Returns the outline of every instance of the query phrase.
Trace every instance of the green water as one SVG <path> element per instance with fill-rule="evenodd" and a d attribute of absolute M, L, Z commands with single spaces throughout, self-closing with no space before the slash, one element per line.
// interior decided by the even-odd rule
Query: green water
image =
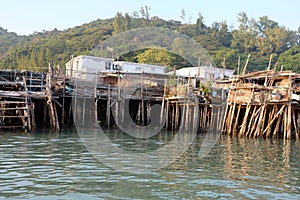
<path fill-rule="evenodd" d="M 47 131 L 38 131 L 34 133 L 0 133 L 0 198 L 17 199 L 300 199 L 300 142 L 294 141 L 285 142 L 281 140 L 263 139 L 258 140 L 250 139 L 239 139 L 222 136 L 207 157 L 199 160 L 198 151 L 202 143 L 203 135 L 198 136 L 187 152 L 175 162 L 166 168 L 151 172 L 146 172 L 135 174 L 124 172 L 119 172 L 100 163 L 85 148 L 75 130 L 64 130 L 59 134 L 51 133 Z M 134 151 L 135 141 L 125 134 L 116 131 L 109 133 L 111 141 L 121 146 L 131 145 L 129 150 Z M 161 144 L 160 137 L 156 137 L 146 141 L 152 149 Z M 135 147 L 141 148 L 140 144 Z"/>

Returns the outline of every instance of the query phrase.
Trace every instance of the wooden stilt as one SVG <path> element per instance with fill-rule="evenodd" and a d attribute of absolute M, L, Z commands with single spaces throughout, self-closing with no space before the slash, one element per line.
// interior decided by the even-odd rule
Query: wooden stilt
<path fill-rule="evenodd" d="M 175 125 L 174 129 L 177 130 L 178 129 L 179 119 L 179 115 L 180 113 L 179 112 L 180 110 L 178 101 L 176 101 L 176 106 L 175 113 L 176 111 L 175 116 Z"/>
<path fill-rule="evenodd" d="M 169 125 L 169 99 L 167 99 L 166 110 L 166 128 L 168 131 Z"/>
<path fill-rule="evenodd" d="M 173 131 L 175 129 L 174 125 L 175 127 L 175 108 L 174 104 L 171 104 L 172 109 L 171 114 L 172 112 L 171 117 L 171 127 Z"/>
<path fill-rule="evenodd" d="M 287 114 L 288 115 L 287 118 L 287 139 L 291 139 L 292 135 L 292 108 L 291 101 L 289 101 L 288 109 Z"/>
<path fill-rule="evenodd" d="M 35 108 L 35 103 L 32 102 L 32 106 L 31 104 L 30 108 L 31 122 L 32 126 L 32 130 L 35 130 L 36 126 L 35 119 L 35 112 L 34 114 Z"/>
<path fill-rule="evenodd" d="M 272 106 L 272 111 L 268 118 L 267 128 L 266 126 L 264 130 L 263 129 L 263 134 L 265 134 L 265 137 L 268 138 L 270 137 L 272 126 L 268 127 L 268 126 L 272 120 L 275 116 L 274 117 L 276 110 L 277 106 Z"/>
<path fill-rule="evenodd" d="M 111 94 L 110 84 L 108 84 L 108 91 L 107 89 L 108 93 L 107 98 L 106 115 L 106 121 L 107 127 L 110 127 L 110 107 L 111 103 L 110 105 L 111 100 L 111 96 L 110 92 Z"/>
<path fill-rule="evenodd" d="M 273 138 L 277 138 L 278 136 L 279 131 L 280 129 L 280 125 L 282 121 L 282 114 L 281 113 L 283 113 L 284 109 L 284 106 L 282 110 L 283 111 L 278 115 L 278 116 L 276 125 L 274 131 Z"/>
<path fill-rule="evenodd" d="M 297 132 L 298 130 L 296 122 L 296 117 L 294 109 L 292 109 L 292 119 L 293 125 L 295 136 L 297 136 Z"/>
<path fill-rule="evenodd" d="M 241 106 L 243 105 L 239 104 L 237 114 L 235 120 L 235 122 L 233 128 L 233 135 L 235 136 L 237 132 L 237 128 L 239 117 L 240 112 L 241 108 Z"/>
<path fill-rule="evenodd" d="M 259 111 L 256 112 L 256 110 L 258 106 L 256 105 L 254 105 L 253 108 L 252 114 L 249 121 L 248 126 L 246 131 L 245 129 L 246 133 L 243 135 L 246 135 L 246 137 L 249 137 L 249 134 L 251 134 L 251 130 L 254 125 L 253 123 L 254 119 L 254 118 L 257 114 Z"/>

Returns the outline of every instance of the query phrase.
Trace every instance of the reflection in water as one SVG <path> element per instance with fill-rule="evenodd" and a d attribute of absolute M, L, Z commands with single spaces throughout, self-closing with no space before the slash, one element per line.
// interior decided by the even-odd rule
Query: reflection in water
<path fill-rule="evenodd" d="M 276 197 L 277 194 L 280 197 L 285 197 L 285 194 L 294 193 L 292 192 L 300 193 L 300 184 L 298 171 L 300 166 L 298 162 L 300 157 L 299 152 L 299 144 L 295 141 L 289 141 L 266 139 L 256 140 L 252 139 L 223 137 L 221 142 L 224 146 L 224 149 L 222 153 L 222 158 L 224 161 L 224 165 L 223 178 L 230 180 L 239 180 L 247 183 L 245 188 L 242 188 L 242 193 L 250 196 L 247 197 L 260 197 L 259 195 L 270 197 Z"/>
<path fill-rule="evenodd" d="M 100 198 L 107 199 L 123 199 L 127 198 L 152 199 L 184 199 L 221 198 L 225 199 L 256 198 L 300 198 L 299 161 L 300 157 L 300 144 L 296 141 L 289 141 L 266 139 L 261 140 L 232 138 L 223 135 L 211 152 L 204 159 L 199 159 L 198 154 L 205 135 L 199 135 L 186 153 L 175 162 L 166 168 L 153 172 L 143 172 L 139 174 L 122 173 L 109 168 L 100 163 L 87 151 L 74 130 L 69 130 L 59 134 L 40 132 L 31 134 L 15 133 L 0 133 L 0 197 L 13 198 L 46 199 L 96 199 Z M 143 151 L 158 148 L 174 137 L 172 133 L 166 133 L 141 141 L 119 132 L 110 132 L 108 134 L 111 141 L 122 148 L 132 151 Z"/>

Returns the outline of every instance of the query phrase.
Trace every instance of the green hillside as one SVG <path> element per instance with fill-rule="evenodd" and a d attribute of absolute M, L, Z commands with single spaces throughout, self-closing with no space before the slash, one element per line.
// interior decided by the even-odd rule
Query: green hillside
<path fill-rule="evenodd" d="M 26 69 L 36 71 L 45 71 L 49 63 L 56 66 L 64 67 L 65 63 L 69 60 L 71 56 L 86 55 L 102 41 L 114 35 L 131 29 L 145 27 L 161 27 L 176 30 L 187 35 L 195 40 L 205 48 L 211 56 L 218 67 L 222 67 L 225 63 L 226 68 L 236 69 L 240 58 L 240 65 L 243 66 L 249 53 L 251 55 L 248 69 L 251 71 L 265 69 L 268 64 L 272 53 L 272 67 L 276 64 L 295 71 L 300 70 L 300 36 L 299 31 L 289 30 L 283 26 L 265 16 L 255 19 L 249 18 L 246 13 L 240 13 L 237 17 L 238 23 L 238 27 L 234 29 L 228 26 L 225 21 L 219 22 L 215 22 L 211 25 L 205 24 L 204 19 L 200 14 L 195 23 L 186 23 L 183 15 L 182 22 L 173 20 L 166 21 L 156 16 L 151 17 L 146 6 L 139 11 L 128 14 L 117 13 L 114 18 L 103 20 L 99 19 L 86 24 L 65 30 L 56 30 L 40 32 L 36 32 L 28 36 L 19 36 L 15 33 L 11 33 L 0 27 L 0 69 Z M 190 65 L 178 56 L 160 49 L 143 49 L 134 52 L 130 52 L 122 56 L 121 59 L 138 62 L 160 63 L 167 66 L 171 69 L 174 64 L 181 68 Z M 151 57 L 154 53 L 157 56 Z"/>

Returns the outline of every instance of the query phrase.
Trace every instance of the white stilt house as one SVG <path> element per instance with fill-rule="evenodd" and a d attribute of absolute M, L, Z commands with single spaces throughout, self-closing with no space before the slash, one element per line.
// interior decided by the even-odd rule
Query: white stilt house
<path fill-rule="evenodd" d="M 113 59 L 90 56 L 79 56 L 74 58 L 73 58 L 68 62 L 66 64 L 66 75 L 71 77 L 83 79 L 89 79 L 93 74 L 101 72 L 104 73 L 109 72 L 113 73 L 117 72 L 126 73 L 138 74 L 142 73 L 157 74 L 165 74 L 165 67 L 163 66 L 145 64 L 128 62 L 122 61 L 114 61 Z"/>
<path fill-rule="evenodd" d="M 191 81 L 194 83 L 192 84 L 195 88 L 196 84 L 196 79 L 199 80 L 201 80 L 201 82 L 211 81 L 227 77 L 229 77 L 233 76 L 234 72 L 234 70 L 229 69 L 225 69 L 209 66 L 201 66 L 199 67 L 189 67 L 183 68 L 176 70 L 176 76 L 180 77 L 191 78 Z M 169 72 L 169 74 L 174 74 L 173 70 L 172 72 Z"/>
<path fill-rule="evenodd" d="M 100 72 L 107 72 L 111 71 L 113 64 L 113 59 L 90 56 L 85 56 L 81 55 L 72 59 L 66 63 L 66 75 L 71 77 L 83 79 L 87 79 L 93 75 L 91 74 L 94 74 Z"/>

